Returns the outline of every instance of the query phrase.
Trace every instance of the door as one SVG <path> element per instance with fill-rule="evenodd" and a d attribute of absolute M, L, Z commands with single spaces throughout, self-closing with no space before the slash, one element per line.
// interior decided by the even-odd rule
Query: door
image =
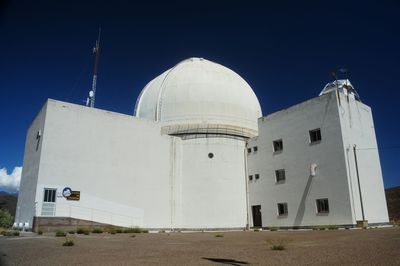
<path fill-rule="evenodd" d="M 261 210 L 261 205 L 254 205 L 253 207 L 252 205 L 252 209 L 253 225 L 255 227 L 262 227 L 262 223 Z"/>

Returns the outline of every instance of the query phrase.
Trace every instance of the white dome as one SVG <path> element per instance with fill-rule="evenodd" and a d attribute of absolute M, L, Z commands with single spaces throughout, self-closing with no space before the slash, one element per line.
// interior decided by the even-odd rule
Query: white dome
<path fill-rule="evenodd" d="M 200 58 L 191 58 L 181 62 L 149 82 L 142 91 L 137 100 L 135 108 L 135 116 L 142 118 L 163 122 L 163 133 L 172 134 L 190 134 L 194 133 L 223 134 L 250 137 L 258 135 L 258 118 L 262 116 L 261 107 L 255 94 L 247 82 L 236 73 L 222 65 Z"/>

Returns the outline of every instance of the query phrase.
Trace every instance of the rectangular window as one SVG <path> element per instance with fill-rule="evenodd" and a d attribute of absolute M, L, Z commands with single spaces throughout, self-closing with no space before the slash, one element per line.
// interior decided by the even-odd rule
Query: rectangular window
<path fill-rule="evenodd" d="M 250 153 L 251 153 L 251 148 L 247 148 L 247 152 Z"/>
<path fill-rule="evenodd" d="M 255 174 L 255 179 L 258 180 L 259 178 L 259 174 Z"/>
<path fill-rule="evenodd" d="M 249 180 L 252 181 L 253 180 L 253 176 L 251 175 L 249 175 Z"/>
<path fill-rule="evenodd" d="M 257 152 L 258 151 L 258 147 L 256 146 L 254 146 L 253 149 L 254 152 Z"/>
<path fill-rule="evenodd" d="M 327 198 L 323 199 L 317 199 L 316 202 L 317 209 L 317 213 L 329 213 L 329 203 Z"/>
<path fill-rule="evenodd" d="M 37 141 L 36 146 L 36 151 L 38 151 L 41 137 L 41 131 L 40 129 L 37 133 L 36 138 Z"/>
<path fill-rule="evenodd" d="M 282 139 L 278 140 L 273 141 L 273 148 L 274 152 L 278 152 L 283 150 L 283 143 Z"/>
<path fill-rule="evenodd" d="M 281 216 L 286 216 L 288 213 L 288 208 L 287 203 L 279 203 L 277 204 L 278 210 L 278 215 Z"/>
<path fill-rule="evenodd" d="M 276 183 L 284 182 L 285 180 L 285 171 L 284 169 L 280 169 L 275 171 L 276 179 Z"/>
<path fill-rule="evenodd" d="M 56 200 L 56 189 L 47 189 L 47 187 L 44 191 L 44 197 L 43 202 L 55 202 Z"/>
<path fill-rule="evenodd" d="M 310 143 L 314 143 L 322 141 L 321 140 L 321 131 L 318 127 L 318 129 L 311 130 L 309 131 Z"/>

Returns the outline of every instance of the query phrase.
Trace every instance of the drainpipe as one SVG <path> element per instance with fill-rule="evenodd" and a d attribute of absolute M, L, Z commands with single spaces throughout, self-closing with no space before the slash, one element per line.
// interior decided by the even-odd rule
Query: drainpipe
<path fill-rule="evenodd" d="M 249 210 L 249 192 L 247 178 L 248 174 L 247 161 L 247 142 L 244 149 L 245 171 L 245 177 L 246 193 L 246 211 L 247 219 L 246 230 L 250 230 Z"/>
<path fill-rule="evenodd" d="M 359 174 L 358 165 L 356 149 L 356 145 L 354 145 L 353 148 L 355 163 L 357 177 L 359 193 L 361 206 L 362 216 L 362 220 L 365 221 L 365 217 L 364 212 L 363 202 L 361 190 Z"/>

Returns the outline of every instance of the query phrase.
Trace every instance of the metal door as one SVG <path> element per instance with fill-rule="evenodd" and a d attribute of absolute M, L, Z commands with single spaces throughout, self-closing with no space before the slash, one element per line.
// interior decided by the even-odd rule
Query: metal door
<path fill-rule="evenodd" d="M 255 205 L 253 206 L 252 207 L 253 224 L 254 227 L 262 227 L 262 223 L 261 210 L 261 205 Z"/>

